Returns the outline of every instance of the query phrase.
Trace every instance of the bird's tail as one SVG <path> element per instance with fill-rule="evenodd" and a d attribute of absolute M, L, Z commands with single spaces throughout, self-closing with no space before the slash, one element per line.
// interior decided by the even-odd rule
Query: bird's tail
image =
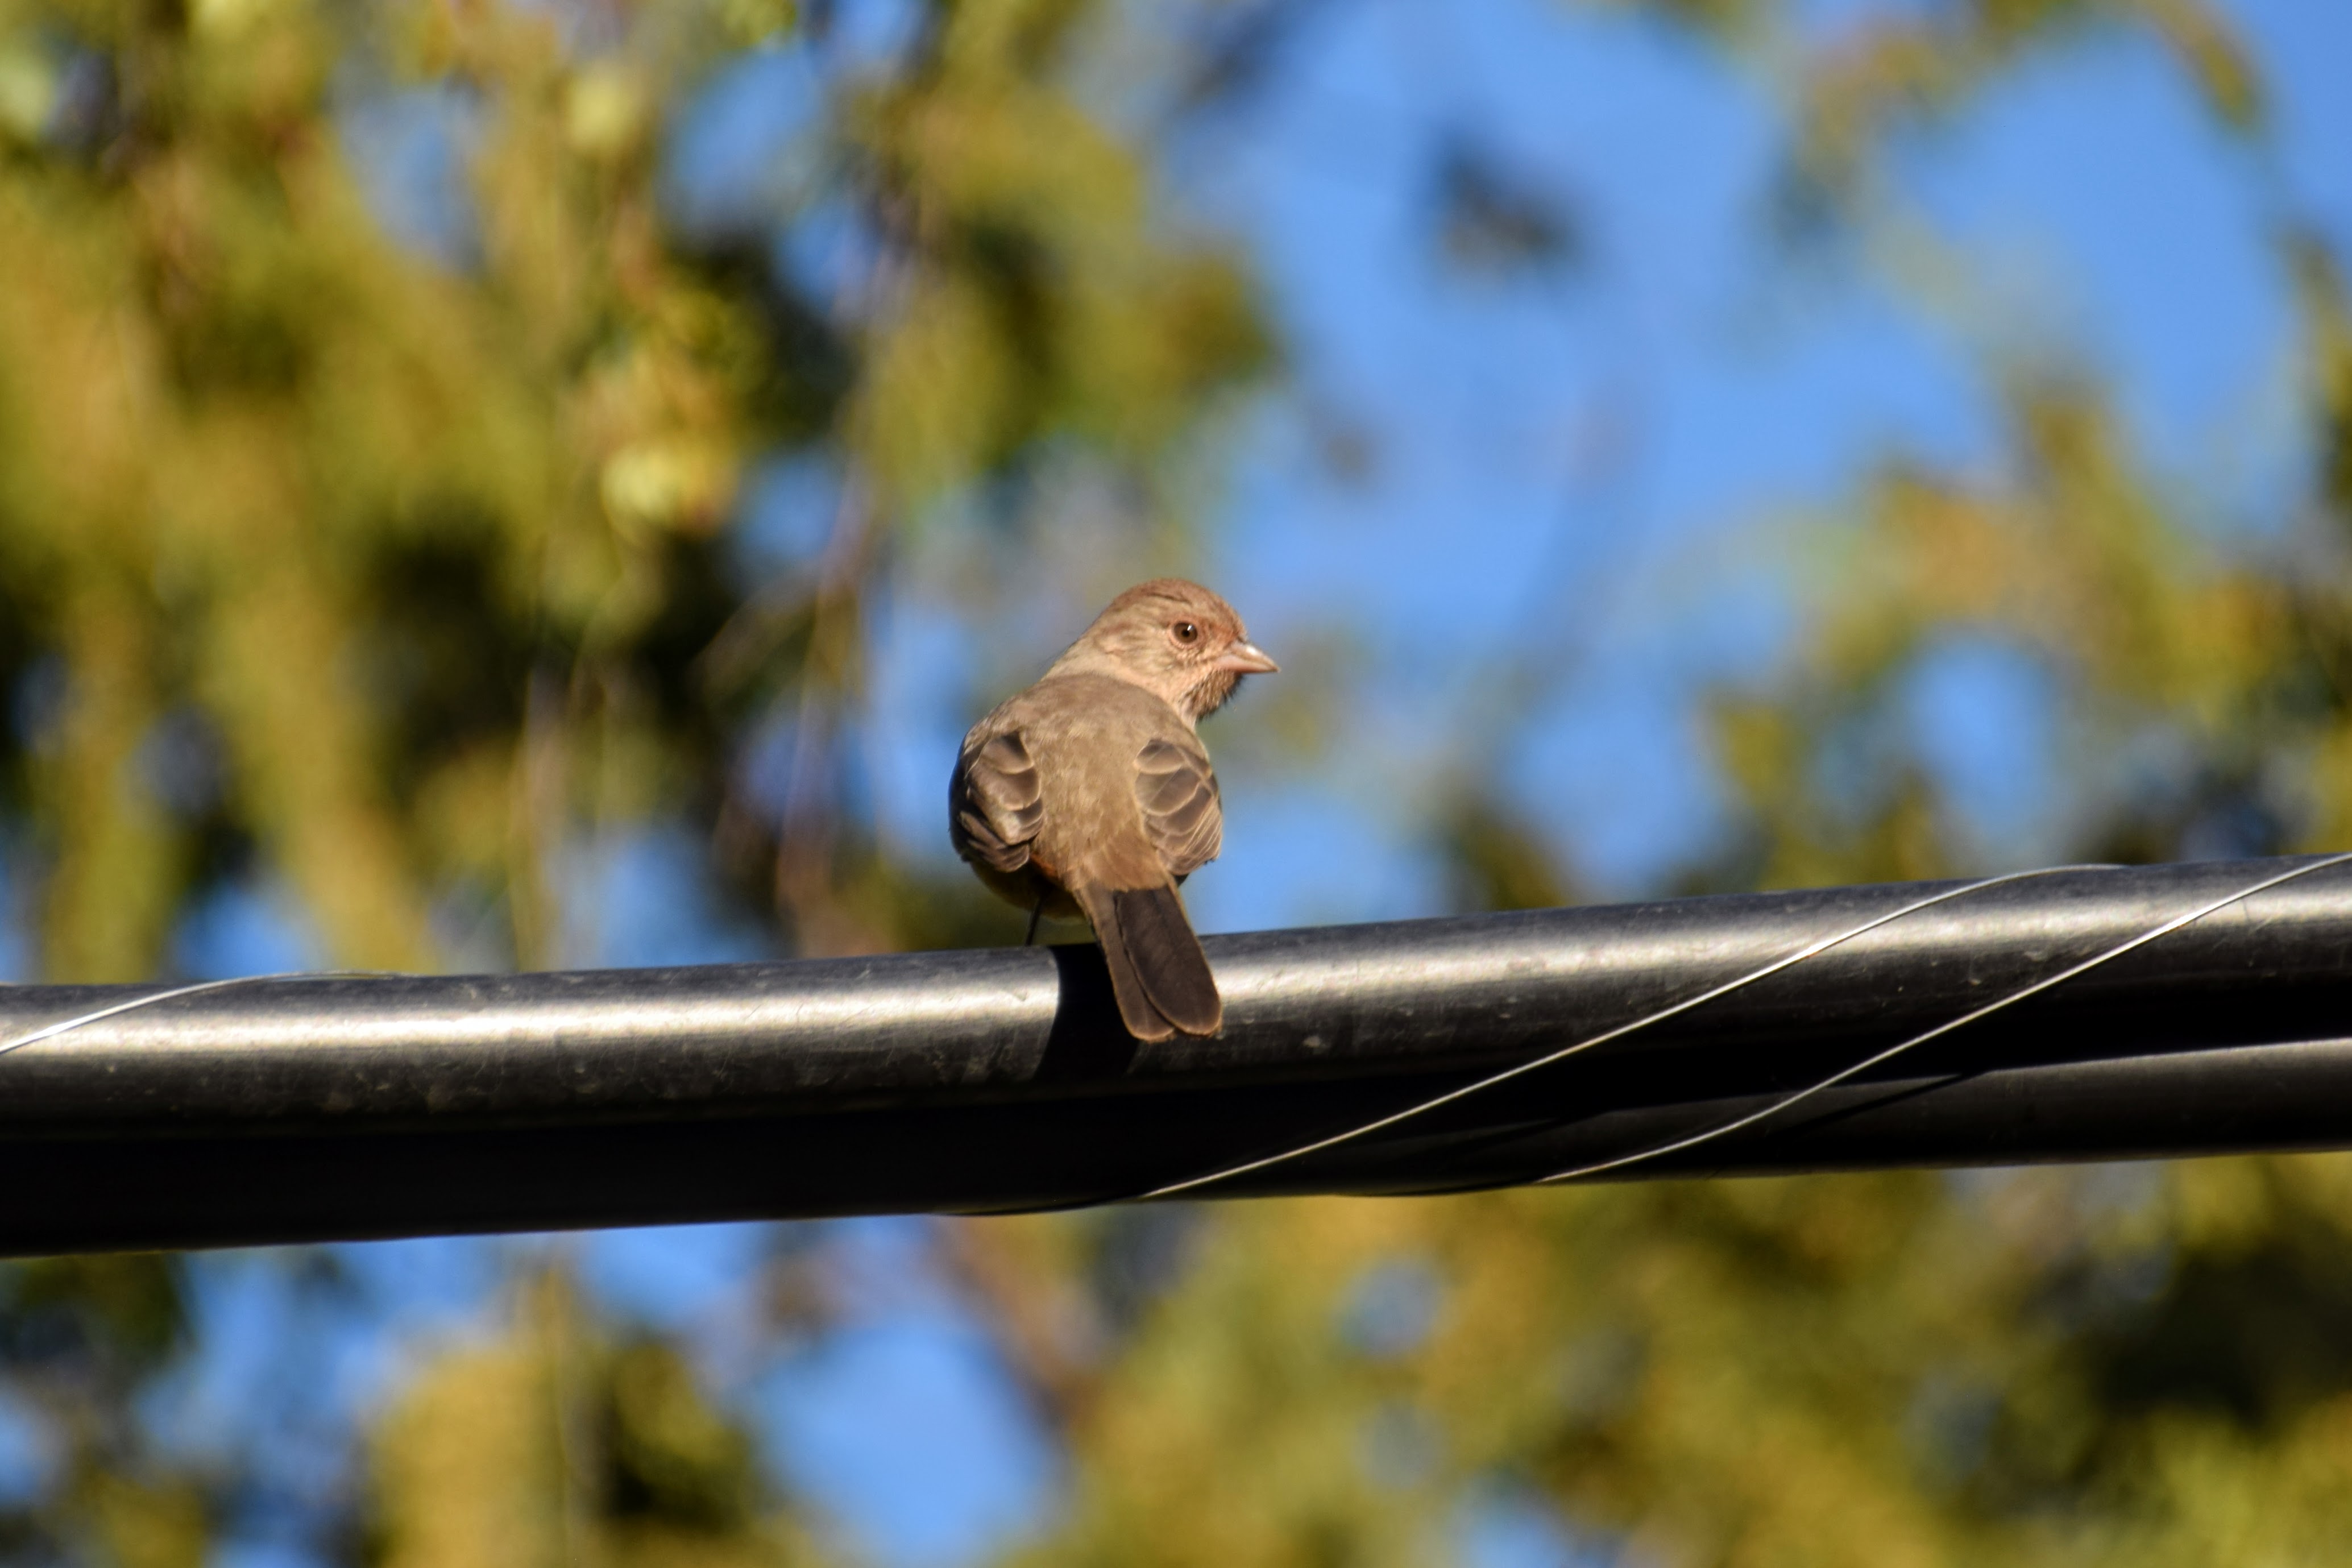
<path fill-rule="evenodd" d="M 1222 1002 L 1205 956 L 1172 885 L 1116 889 L 1092 883 L 1073 889 L 1073 896 L 1092 925 L 1104 954 L 1122 1017 L 1130 1034 L 1144 1041 L 1165 1039 L 1175 1031 L 1196 1036 L 1213 1035 L 1222 1024 Z"/>

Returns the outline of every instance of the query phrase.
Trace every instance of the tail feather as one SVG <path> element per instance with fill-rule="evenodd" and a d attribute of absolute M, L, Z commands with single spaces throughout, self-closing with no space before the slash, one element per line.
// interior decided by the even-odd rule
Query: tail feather
<path fill-rule="evenodd" d="M 1222 1002 L 1205 956 L 1173 886 L 1163 884 L 1155 888 L 1117 890 L 1112 897 L 1132 963 L 1153 1005 L 1179 1030 L 1200 1037 L 1215 1033 L 1222 1022 Z"/>
<path fill-rule="evenodd" d="M 1129 1032 L 1141 1040 L 1162 1040 L 1177 1030 L 1198 1036 L 1213 1035 L 1222 1024 L 1222 1003 L 1202 950 L 1172 886 L 1111 890 L 1097 884 L 1076 888 L 1073 894 L 1092 924 L 1104 953 L 1122 1017 Z"/>
<path fill-rule="evenodd" d="M 1111 890 L 1097 885 L 1087 885 L 1073 889 L 1073 897 L 1093 927 L 1104 956 L 1122 1019 L 1129 1032 L 1140 1041 L 1166 1040 L 1173 1032 L 1173 1026 L 1153 1007 L 1129 953 Z"/>

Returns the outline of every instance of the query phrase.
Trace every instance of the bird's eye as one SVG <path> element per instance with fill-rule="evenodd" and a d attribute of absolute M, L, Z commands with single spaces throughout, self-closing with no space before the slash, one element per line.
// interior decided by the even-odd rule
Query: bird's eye
<path fill-rule="evenodd" d="M 1201 634 L 1198 625 L 1190 621 L 1179 621 L 1172 624 L 1171 629 L 1171 635 L 1179 645 L 1188 647 L 1197 644 Z"/>

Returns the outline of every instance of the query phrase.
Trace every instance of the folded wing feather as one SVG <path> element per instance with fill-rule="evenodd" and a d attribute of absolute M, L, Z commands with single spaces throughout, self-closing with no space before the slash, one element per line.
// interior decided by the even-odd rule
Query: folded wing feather
<path fill-rule="evenodd" d="M 1009 874 L 1026 865 L 1045 813 L 1037 770 L 1018 731 L 995 735 L 966 755 L 956 775 L 951 835 L 960 856 Z"/>

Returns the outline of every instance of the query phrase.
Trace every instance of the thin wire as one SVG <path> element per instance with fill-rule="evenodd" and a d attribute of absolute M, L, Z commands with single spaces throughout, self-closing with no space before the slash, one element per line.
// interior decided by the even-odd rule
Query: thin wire
<path fill-rule="evenodd" d="M 1135 1202 L 1170 1196 L 1302 1157 L 1373 1133 L 1665 1020 L 1762 980 L 1840 944 L 1929 907 L 2000 884 L 2067 872 L 2117 869 L 2110 863 L 2032 868 L 1979 879 L 1914 901 L 1853 927 L 1819 940 L 1769 963 L 1692 997 L 1354 1128 L 1292 1149 L 1150 1190 Z"/>
<path fill-rule="evenodd" d="M 258 983 L 354 978 L 404 978 L 399 972 L 345 970 L 299 972 L 229 977 L 155 991 L 49 1025 L 0 1044 L 1 1055 L 75 1031 L 89 1024 L 173 999 Z"/>
<path fill-rule="evenodd" d="M 1766 1107 L 1697 1133 L 1622 1156 L 1540 1177 L 1533 1184 L 1550 1184 L 1582 1178 L 1675 1153 L 1732 1133 L 1790 1109 L 1842 1082 L 1927 1042 L 2063 983 L 2231 905 L 2287 881 L 2352 860 L 2352 852 L 2344 852 L 2272 877 L 2170 920 L 2072 967 L 1900 1042 Z"/>

